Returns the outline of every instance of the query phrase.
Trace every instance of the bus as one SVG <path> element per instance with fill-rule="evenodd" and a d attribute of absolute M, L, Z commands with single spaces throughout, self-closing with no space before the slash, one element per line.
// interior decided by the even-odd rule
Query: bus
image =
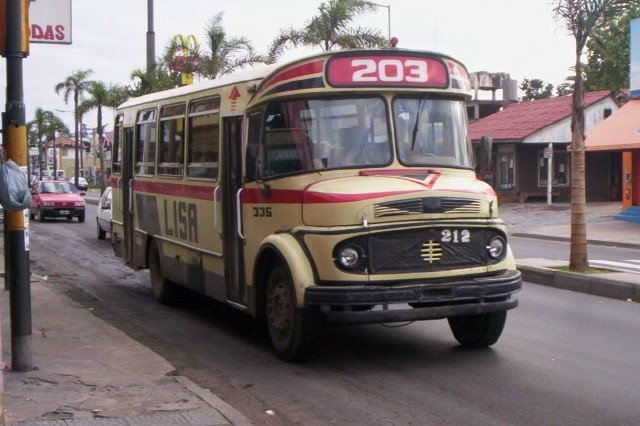
<path fill-rule="evenodd" d="M 270 65 L 128 100 L 116 110 L 112 187 L 113 193 L 112 243 L 116 254 L 134 269 L 149 268 L 152 293 L 161 303 L 171 302 L 179 285 L 230 305 L 265 322 L 275 355 L 286 361 L 301 360 L 313 352 L 317 329 L 325 322 L 343 324 L 396 323 L 447 318 L 455 339 L 464 347 L 487 347 L 498 341 L 509 309 L 515 308 L 522 281 L 507 241 L 506 225 L 498 216 L 497 196 L 490 186 L 475 177 L 465 104 L 470 95 L 467 68 L 446 54 L 392 48 L 326 52 L 282 65 Z"/>

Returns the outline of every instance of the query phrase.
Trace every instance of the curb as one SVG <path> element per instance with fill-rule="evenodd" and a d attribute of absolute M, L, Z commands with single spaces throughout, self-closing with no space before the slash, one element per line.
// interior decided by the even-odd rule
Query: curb
<path fill-rule="evenodd" d="M 640 302 L 640 285 L 608 278 L 604 277 L 600 274 L 589 275 L 560 271 L 552 270 L 548 268 L 518 264 L 517 268 L 522 274 L 523 281 L 526 281 L 542 285 L 604 297 L 620 300 L 629 301 Z"/>
<path fill-rule="evenodd" d="M 524 238 L 536 239 L 543 240 L 561 242 L 571 242 L 571 239 L 567 237 L 560 237 L 545 235 L 538 234 L 518 233 L 510 233 L 509 235 L 513 237 Z M 587 243 L 595 245 L 613 247 L 636 249 L 640 249 L 640 244 L 607 241 L 603 240 L 591 239 L 587 239 Z"/>
<path fill-rule="evenodd" d="M 180 383 L 210 406 L 222 414 L 228 421 L 234 425 L 251 425 L 252 423 L 244 416 L 229 404 L 225 402 L 214 394 L 205 390 L 189 379 L 184 376 L 176 376 L 175 379 Z"/>

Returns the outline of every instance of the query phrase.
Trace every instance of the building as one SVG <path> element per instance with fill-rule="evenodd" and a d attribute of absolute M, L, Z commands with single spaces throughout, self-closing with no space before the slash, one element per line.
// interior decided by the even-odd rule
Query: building
<path fill-rule="evenodd" d="M 622 183 L 622 213 L 619 218 L 636 222 L 640 222 L 640 99 L 632 99 L 626 103 L 608 119 L 588 132 L 585 143 L 588 156 L 598 152 L 611 155 L 622 155 L 622 173 L 620 179 Z"/>
<path fill-rule="evenodd" d="M 470 125 L 470 135 L 473 143 L 477 144 L 482 136 L 490 136 L 493 140 L 493 172 L 491 182 L 502 201 L 518 201 L 522 202 L 535 197 L 545 197 L 547 192 L 547 162 L 544 155 L 544 148 L 552 147 L 547 152 L 553 152 L 553 179 L 552 183 L 554 199 L 558 201 L 570 201 L 570 154 L 567 150 L 571 142 L 571 128 L 572 96 L 565 96 L 532 101 L 525 101 L 509 105 L 502 110 Z M 619 200 L 621 191 L 620 179 L 622 166 L 620 153 L 594 152 L 588 154 L 586 159 L 587 175 L 587 201 L 602 201 Z M 613 113 L 619 107 L 612 93 L 607 91 L 585 93 L 585 128 L 587 132 Z"/>
<path fill-rule="evenodd" d="M 55 138 L 55 144 L 51 141 L 47 142 L 47 169 L 54 170 L 54 154 L 56 157 L 55 163 L 58 170 L 64 170 L 67 178 L 75 176 L 75 140 L 68 136 L 62 135 Z M 86 176 L 89 169 L 89 165 L 95 163 L 94 156 L 91 152 L 87 152 L 85 149 L 79 148 L 81 159 L 80 176 Z"/>

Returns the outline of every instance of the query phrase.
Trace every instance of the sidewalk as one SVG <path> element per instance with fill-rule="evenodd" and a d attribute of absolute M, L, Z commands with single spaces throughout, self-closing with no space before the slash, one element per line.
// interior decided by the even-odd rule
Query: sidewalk
<path fill-rule="evenodd" d="M 517 267 L 522 272 L 524 281 L 621 300 L 640 302 L 640 274 L 625 272 L 616 272 L 597 274 L 581 274 L 559 271 L 555 267 L 567 266 L 567 262 L 562 262 L 541 258 L 531 258 L 529 259 L 517 259 Z M 500 207 L 500 214 L 507 224 L 510 236 L 559 241 L 570 241 L 570 205 L 565 203 L 548 206 L 543 203 L 526 203 L 524 204 L 507 204 Z M 620 202 L 615 203 L 588 203 L 587 208 L 587 237 L 589 244 L 623 248 L 640 249 L 640 223 L 626 222 L 615 218 L 621 210 Z"/>
<path fill-rule="evenodd" d="M 5 371 L 4 417 L 6 424 L 53 425 L 236 425 L 251 424 L 244 416 L 220 399 L 185 377 L 171 375 L 174 369 L 169 362 L 109 324 L 101 320 L 66 296 L 53 290 L 41 277 L 33 276 L 32 281 L 32 307 L 34 364 L 38 369 L 25 373 Z M 8 292 L 0 290 L 4 360 L 10 361 L 10 328 Z M 3 258 L 0 254 L 0 270 L 4 270 Z M 0 287 L 4 284 L 0 277 Z"/>
<path fill-rule="evenodd" d="M 500 214 L 507 224 L 510 235 L 515 236 L 561 241 L 570 241 L 570 205 L 566 203 L 555 204 L 551 206 L 541 203 L 525 203 L 523 204 L 506 204 L 500 207 Z M 622 211 L 619 201 L 614 203 L 588 203 L 587 208 L 587 240 L 592 244 L 613 246 L 640 249 L 640 223 L 622 221 L 615 217 Z"/>

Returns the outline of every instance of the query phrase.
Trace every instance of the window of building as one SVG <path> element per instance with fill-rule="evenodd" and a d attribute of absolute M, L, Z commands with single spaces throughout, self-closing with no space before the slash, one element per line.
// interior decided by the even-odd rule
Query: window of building
<path fill-rule="evenodd" d="M 570 153 L 565 151 L 553 151 L 553 177 L 552 186 L 569 186 L 570 182 Z M 543 150 L 538 151 L 538 186 L 543 187 L 547 186 L 548 178 L 547 180 L 548 172 L 548 160 L 544 156 Z"/>
<path fill-rule="evenodd" d="M 154 175 L 155 169 L 156 143 L 156 110 L 152 109 L 139 112 L 136 127 L 136 144 L 135 167 L 135 173 L 138 175 Z"/>
<path fill-rule="evenodd" d="M 220 97 L 209 97 L 211 98 L 200 99 L 190 103 L 188 121 L 189 130 L 187 171 L 188 177 L 195 178 L 216 179 L 218 174 L 218 164 L 220 136 Z"/>
<path fill-rule="evenodd" d="M 112 152 L 113 157 L 112 161 L 114 174 L 121 174 L 122 148 L 123 126 L 123 115 L 121 114 L 116 117 L 115 123 L 116 123 L 114 131 Z"/>
<path fill-rule="evenodd" d="M 496 171 L 495 177 L 497 189 L 502 190 L 506 190 L 514 188 L 516 186 L 515 171 L 515 151 L 502 151 L 504 152 L 498 152 L 495 162 L 496 161 L 495 171 Z"/>
<path fill-rule="evenodd" d="M 158 169 L 158 174 L 162 175 L 177 176 L 182 176 L 184 162 L 183 157 L 184 153 L 185 113 L 186 108 L 185 104 L 178 104 L 161 108 L 160 118 L 161 134 L 159 150 Z"/>

